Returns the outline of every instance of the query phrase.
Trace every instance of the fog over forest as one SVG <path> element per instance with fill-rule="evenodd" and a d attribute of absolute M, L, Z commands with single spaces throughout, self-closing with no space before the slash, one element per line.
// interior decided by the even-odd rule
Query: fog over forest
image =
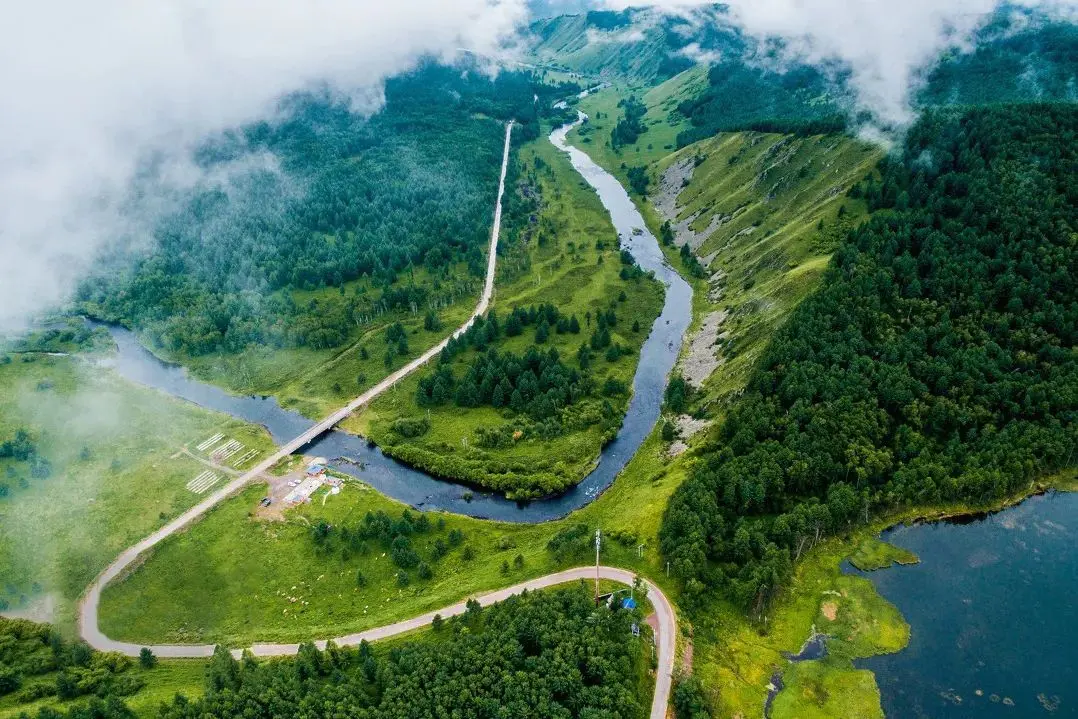
<path fill-rule="evenodd" d="M 47 3 L 8 5 L 0 12 L 0 72 L 12 111 L 0 119 L 0 188 L 5 198 L 0 214 L 0 330 L 22 330 L 32 315 L 63 304 L 96 255 L 106 247 L 144 248 L 155 224 L 189 188 L 211 182 L 227 186 L 229 177 L 255 166 L 274 169 L 273 157 L 257 155 L 214 168 L 213 175 L 191 158 L 191 150 L 208 136 L 275 114 L 283 94 L 323 86 L 349 98 L 357 110 L 370 113 L 379 107 L 383 79 L 412 67 L 422 55 L 452 59 L 462 47 L 492 58 L 519 58 L 528 17 L 525 0 L 442 2 L 414 0 L 391 4 L 319 2 L 298 7 L 284 1 L 254 11 L 242 2 L 133 8 L 118 0 L 93 6 L 57 0 Z M 919 72 L 949 46 L 970 49 L 972 33 L 1000 3 L 995 0 L 963 0 L 943 6 L 928 0 L 900 3 L 874 1 L 849 4 L 831 0 L 734 2 L 721 14 L 694 0 L 647 2 L 608 0 L 603 8 L 654 5 L 701 23 L 735 24 L 751 37 L 783 40 L 782 51 L 768 62 L 804 62 L 851 68 L 857 110 L 871 110 L 881 123 L 902 125 L 911 119 L 910 96 Z M 1074 18 L 1076 4 L 1068 1 L 1024 0 L 1011 7 L 1038 9 L 1057 17 Z M 152 195 L 130 196 L 130 184 L 150 163 L 159 179 Z M 39 53 L 41 34 L 47 27 L 53 52 Z"/>

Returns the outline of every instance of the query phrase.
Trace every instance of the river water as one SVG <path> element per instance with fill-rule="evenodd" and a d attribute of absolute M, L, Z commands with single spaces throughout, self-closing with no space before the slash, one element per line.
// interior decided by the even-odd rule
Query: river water
<path fill-rule="evenodd" d="M 680 350 L 683 336 L 691 320 L 691 288 L 665 261 L 656 239 L 646 228 L 644 221 L 622 185 L 581 151 L 567 145 L 565 138 L 572 124 L 553 131 L 549 139 L 567 154 L 574 167 L 598 193 L 623 243 L 643 269 L 652 271 L 666 287 L 665 304 L 642 348 L 628 411 L 617 437 L 602 450 L 599 463 L 583 481 L 560 496 L 523 503 L 509 500 L 499 495 L 478 492 L 457 483 L 440 480 L 395 461 L 360 437 L 333 430 L 307 446 L 306 453 L 334 458 L 333 468 L 361 479 L 392 498 L 421 509 L 439 509 L 475 517 L 515 522 L 536 523 L 561 517 L 591 502 L 613 482 L 652 430 L 658 418 L 668 377 Z M 273 397 L 240 397 L 189 376 L 183 368 L 162 362 L 143 347 L 129 330 L 109 326 L 119 351 L 111 365 L 123 377 L 234 417 L 265 426 L 279 445 L 301 434 L 315 423 L 299 413 L 281 408 Z"/>
<path fill-rule="evenodd" d="M 881 594 L 898 607 L 912 628 L 909 646 L 898 653 L 857 661 L 857 666 L 875 671 L 886 716 L 897 719 L 977 717 L 981 719 L 1078 716 L 1078 493 L 1050 493 L 989 516 L 897 527 L 884 533 L 884 540 L 916 552 L 921 563 L 865 573 Z"/>

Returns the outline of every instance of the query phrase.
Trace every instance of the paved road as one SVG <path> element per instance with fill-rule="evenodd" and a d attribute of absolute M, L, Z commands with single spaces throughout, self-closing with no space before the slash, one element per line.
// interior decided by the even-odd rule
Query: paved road
<path fill-rule="evenodd" d="M 658 621 L 658 668 L 650 715 L 651 719 L 665 719 L 671 686 L 676 636 L 676 615 L 670 602 L 657 586 L 644 579 L 648 598 L 654 607 Z M 332 639 L 339 646 L 356 646 L 362 641 L 375 641 L 430 626 L 435 613 L 445 618 L 465 613 L 466 601 L 403 621 Z M 480 605 L 487 606 L 528 590 L 537 590 L 582 579 L 594 581 L 596 570 L 594 566 L 575 568 L 548 575 L 477 597 Z M 159 657 L 180 658 L 210 657 L 213 653 L 215 645 L 151 645 L 150 649 Z M 248 648 L 255 656 L 266 657 L 293 655 L 298 652 L 299 644 L 258 643 Z M 88 641 L 98 649 L 121 652 L 129 656 L 137 656 L 143 645 L 115 641 L 105 638 L 105 645 L 99 646 L 87 637 Z M 636 575 L 624 569 L 602 566 L 598 570 L 600 578 L 632 585 Z M 321 649 L 325 648 L 327 640 L 319 640 L 314 643 Z M 240 656 L 243 650 L 235 649 L 233 655 Z"/>
<path fill-rule="evenodd" d="M 135 563 L 138 557 L 167 537 L 189 525 L 220 502 L 256 480 L 279 461 L 297 451 L 404 378 L 438 355 L 450 339 L 463 333 L 472 325 L 476 317 L 486 312 L 493 295 L 497 246 L 499 237 L 505 181 L 509 157 L 512 127 L 511 122 L 506 126 L 503 156 L 488 257 L 488 264 L 483 293 L 471 317 L 451 335 L 416 359 L 394 372 L 379 383 L 299 436 L 282 446 L 258 464 L 234 479 L 153 533 L 127 549 L 99 574 L 85 592 L 80 602 L 78 615 L 80 635 L 93 647 L 107 651 L 123 651 L 117 647 L 122 645 L 107 638 L 98 628 L 98 610 L 101 592 L 106 585 Z"/>

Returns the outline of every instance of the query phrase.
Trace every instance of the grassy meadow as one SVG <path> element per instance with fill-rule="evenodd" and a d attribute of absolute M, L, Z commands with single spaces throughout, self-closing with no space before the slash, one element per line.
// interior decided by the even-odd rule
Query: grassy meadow
<path fill-rule="evenodd" d="M 657 533 L 666 499 L 681 481 L 685 467 L 664 461 L 662 444 L 653 433 L 614 485 L 596 501 L 562 520 L 536 525 L 500 523 L 435 512 L 426 513 L 433 526 L 428 534 L 413 536 L 413 547 L 434 572 L 426 581 L 410 570 L 408 586 L 401 586 L 386 547 L 369 542 L 369 552 L 318 552 L 310 529 L 321 521 L 337 525 L 359 523 L 367 512 L 384 511 L 396 520 L 407 508 L 357 481 L 347 482 L 341 494 L 288 511 L 283 522 L 260 520 L 251 515 L 263 492 L 258 486 L 216 508 L 190 530 L 163 541 L 136 572 L 106 588 L 102 598 L 100 625 L 108 635 L 133 641 L 220 642 L 238 646 L 264 640 L 295 641 L 336 636 L 404 619 L 478 594 L 564 568 L 594 562 L 591 537 L 597 527 L 605 533 L 602 562 L 636 570 L 663 584 L 664 579 L 657 547 Z M 566 554 L 556 555 L 546 546 L 555 535 L 583 523 L 589 531 Z M 453 529 L 463 533 L 463 540 L 440 559 L 434 559 L 433 544 L 438 540 L 447 541 Z"/>
<path fill-rule="evenodd" d="M 705 312 L 721 311 L 727 315 L 721 330 L 730 334 L 719 342 L 723 371 L 706 380 L 701 405 L 730 395 L 742 387 L 774 331 L 790 313 L 817 286 L 833 252 L 847 232 L 868 217 L 864 202 L 844 196 L 850 187 L 872 171 L 881 156 L 879 149 L 847 137 L 819 136 L 806 138 L 745 132 L 727 133 L 690 145 L 653 167 L 655 189 L 667 169 L 683 160 L 697 164 L 677 198 L 677 222 L 690 220 L 689 229 L 707 237 L 695 250 L 710 275 Z M 652 214 L 654 223 L 663 220 Z"/>
<path fill-rule="evenodd" d="M 73 604 L 88 583 L 117 553 L 196 502 L 199 497 L 184 486 L 207 468 L 181 451 L 219 432 L 263 452 L 271 447 L 268 435 L 260 429 L 127 382 L 83 357 L 17 354 L 0 367 L 0 442 L 11 439 L 20 428 L 28 431 L 38 454 L 49 464 L 48 476 L 34 476 L 34 462 L 0 457 L 0 482 L 5 496 L 0 496 L 0 595 L 10 611 L 24 612 L 33 618 L 50 619 L 68 633 L 74 627 Z"/>

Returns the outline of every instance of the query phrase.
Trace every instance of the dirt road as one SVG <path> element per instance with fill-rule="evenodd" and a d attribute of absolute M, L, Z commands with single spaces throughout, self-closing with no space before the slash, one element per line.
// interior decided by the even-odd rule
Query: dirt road
<path fill-rule="evenodd" d="M 671 689 L 677 621 L 673 607 L 664 594 L 651 582 L 644 580 L 648 598 L 655 610 L 658 626 L 656 641 L 658 653 L 658 668 L 650 715 L 651 719 L 664 719 Z M 375 641 L 430 626 L 435 613 L 445 618 L 465 613 L 466 601 L 461 602 L 407 620 L 332 639 L 338 646 L 352 646 L 364 641 Z M 592 566 L 565 570 L 480 596 L 476 598 L 480 605 L 487 606 L 523 592 L 542 589 L 578 580 L 595 580 L 596 568 Z M 150 645 L 151 649 L 157 657 L 179 658 L 210 657 L 213 653 L 215 645 Z M 143 645 L 114 641 L 97 632 L 94 637 L 83 635 L 95 649 L 120 652 L 129 656 L 137 656 Z M 298 651 L 299 644 L 258 643 L 248 648 L 254 655 L 264 657 L 295 655 Z M 598 570 L 600 578 L 632 586 L 636 575 L 624 569 L 602 566 Z M 325 649 L 327 639 L 314 642 L 319 648 Z M 232 652 L 238 657 L 243 651 L 235 648 Z"/>

